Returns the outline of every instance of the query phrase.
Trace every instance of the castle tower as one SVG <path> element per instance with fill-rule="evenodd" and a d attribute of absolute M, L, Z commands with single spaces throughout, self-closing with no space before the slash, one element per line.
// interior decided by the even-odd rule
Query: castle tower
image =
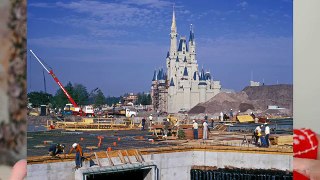
<path fill-rule="evenodd" d="M 190 24 L 190 32 L 188 41 L 187 43 L 186 36 L 182 36 L 177 40 L 177 30 L 175 12 L 174 7 L 173 9 L 170 37 L 170 47 L 166 57 L 166 63 L 167 73 L 164 72 L 163 69 L 159 69 L 159 71 L 154 73 L 154 77 L 152 82 L 151 93 L 153 95 L 152 100 L 155 100 L 154 105 L 154 109 L 158 112 L 176 113 L 182 108 L 189 110 L 197 104 L 208 100 L 220 92 L 221 86 L 219 81 L 213 81 L 213 78 L 210 72 L 204 72 L 203 67 L 201 72 L 199 69 L 196 58 L 196 46 L 193 26 Z"/>
<path fill-rule="evenodd" d="M 170 40 L 171 44 L 170 42 L 170 58 L 173 59 L 177 54 L 177 30 L 175 16 L 175 11 L 173 6 L 172 24 L 171 27 Z"/>
<path fill-rule="evenodd" d="M 158 77 L 158 89 L 159 103 L 157 111 L 162 112 L 166 112 L 167 110 L 167 93 L 166 77 L 165 73 L 162 68 L 159 70 Z"/>
<path fill-rule="evenodd" d="M 175 108 L 174 105 L 175 97 L 174 99 L 175 90 L 175 86 L 174 81 L 172 76 L 171 78 L 168 90 L 168 108 L 169 113 L 171 113 L 169 110 L 171 110 Z"/>
<path fill-rule="evenodd" d="M 196 49 L 194 35 L 192 24 L 190 26 L 189 44 L 189 48 L 191 63 L 197 63 L 196 60 Z"/>
<path fill-rule="evenodd" d="M 199 84 L 198 85 L 200 93 L 199 96 L 200 98 L 199 99 L 200 103 L 202 103 L 206 101 L 206 88 L 207 84 L 205 78 L 204 70 L 202 69 L 199 80 Z"/>
<path fill-rule="evenodd" d="M 190 109 L 191 104 L 190 99 L 191 101 L 190 97 L 191 93 L 191 85 L 189 80 L 187 66 L 186 68 L 185 66 L 182 80 L 183 90 L 183 96 L 184 100 L 183 101 L 184 107 L 182 107 L 188 110 Z"/>

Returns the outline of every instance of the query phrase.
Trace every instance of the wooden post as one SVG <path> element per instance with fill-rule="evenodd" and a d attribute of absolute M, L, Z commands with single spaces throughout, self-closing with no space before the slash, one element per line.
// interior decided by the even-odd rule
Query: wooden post
<path fill-rule="evenodd" d="M 94 154 L 98 163 L 99 166 L 101 167 L 102 166 L 96 153 L 95 151 Z"/>
<path fill-rule="evenodd" d="M 106 154 L 109 161 L 109 164 L 112 166 L 114 166 L 114 164 L 107 151 L 106 150 Z"/>
<path fill-rule="evenodd" d="M 131 161 L 127 150 L 125 150 L 126 155 L 129 163 L 132 164 L 132 162 Z"/>

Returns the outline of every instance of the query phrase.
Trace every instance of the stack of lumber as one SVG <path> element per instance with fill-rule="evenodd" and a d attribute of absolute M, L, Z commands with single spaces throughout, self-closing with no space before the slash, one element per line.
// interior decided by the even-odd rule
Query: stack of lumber
<path fill-rule="evenodd" d="M 274 136 L 273 139 L 273 143 L 271 144 L 282 145 L 293 145 L 293 135 L 284 135 L 280 136 Z M 270 139 L 271 141 L 271 138 Z"/>

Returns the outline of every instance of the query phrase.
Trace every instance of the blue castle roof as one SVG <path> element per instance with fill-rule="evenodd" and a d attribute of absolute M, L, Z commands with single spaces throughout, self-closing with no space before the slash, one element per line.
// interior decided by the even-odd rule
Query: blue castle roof
<path fill-rule="evenodd" d="M 173 79 L 174 78 L 171 78 L 170 85 L 171 86 L 175 86 Z"/>
<path fill-rule="evenodd" d="M 194 80 L 196 80 L 197 76 L 197 72 L 195 70 L 193 77 Z"/>
<path fill-rule="evenodd" d="M 157 79 L 157 73 L 155 69 L 152 81 L 156 81 Z"/>
<path fill-rule="evenodd" d="M 187 66 L 186 68 L 185 66 L 183 76 L 188 76 Z"/>

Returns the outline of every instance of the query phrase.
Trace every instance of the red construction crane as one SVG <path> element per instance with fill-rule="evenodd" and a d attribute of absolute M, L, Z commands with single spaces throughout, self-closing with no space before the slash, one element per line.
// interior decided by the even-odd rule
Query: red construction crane
<path fill-rule="evenodd" d="M 93 115 L 94 117 L 93 108 L 90 106 L 85 106 L 85 111 L 83 112 L 80 108 L 67 91 L 59 80 L 53 72 L 53 70 L 52 69 L 48 70 L 44 64 L 41 61 L 35 54 L 31 49 L 30 51 L 33 55 L 38 61 L 47 72 L 52 76 L 54 80 L 59 86 L 67 97 L 71 103 L 74 107 L 76 112 L 75 114 L 86 116 L 87 115 Z M 86 111 L 90 110 L 89 111 L 89 112 Z"/>

